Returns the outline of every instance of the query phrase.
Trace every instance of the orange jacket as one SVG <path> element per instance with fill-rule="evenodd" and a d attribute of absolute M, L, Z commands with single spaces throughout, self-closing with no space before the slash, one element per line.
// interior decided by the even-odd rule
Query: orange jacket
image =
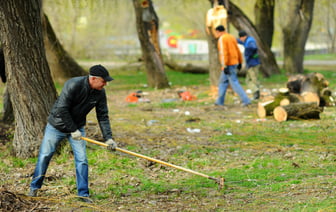
<path fill-rule="evenodd" d="M 219 37 L 218 42 L 219 59 L 222 67 L 222 71 L 226 66 L 233 65 L 242 64 L 243 60 L 242 55 L 239 49 L 236 38 L 232 35 L 225 32 Z"/>

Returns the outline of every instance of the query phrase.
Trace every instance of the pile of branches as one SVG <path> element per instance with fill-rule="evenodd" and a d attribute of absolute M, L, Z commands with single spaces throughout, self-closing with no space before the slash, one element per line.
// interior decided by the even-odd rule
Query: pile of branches
<path fill-rule="evenodd" d="M 0 188 L 0 211 L 49 211 L 50 209 L 40 202 L 26 198 L 21 197 L 9 191 L 4 188 Z"/>

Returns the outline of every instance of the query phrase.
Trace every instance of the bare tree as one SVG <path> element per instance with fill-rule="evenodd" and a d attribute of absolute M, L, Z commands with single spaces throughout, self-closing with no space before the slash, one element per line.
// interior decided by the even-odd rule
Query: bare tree
<path fill-rule="evenodd" d="M 284 46 L 284 68 L 288 74 L 303 73 L 303 61 L 305 49 L 305 45 L 307 40 L 313 18 L 314 0 L 306 0 L 294 1 L 292 0 L 288 2 L 289 5 L 287 14 L 288 20 L 283 28 Z"/>
<path fill-rule="evenodd" d="M 13 107 L 15 119 L 15 132 L 13 141 L 14 153 L 16 156 L 24 158 L 37 155 L 37 151 L 41 140 L 49 111 L 56 98 L 56 92 L 49 69 L 44 49 L 41 18 L 41 0 L 35 0 L 24 1 L 20 0 L 11 0 L 9 1 L 3 1 L 0 5 L 0 19 L 1 23 L 0 27 L 1 39 L 6 60 L 7 86 Z"/>
<path fill-rule="evenodd" d="M 255 38 L 258 46 L 259 47 L 258 52 L 260 56 L 261 62 L 261 72 L 262 72 L 264 76 L 268 77 L 274 74 L 279 74 L 280 72 L 279 68 L 276 62 L 274 55 L 271 51 L 269 47 L 266 45 L 253 24 L 247 16 L 234 4 L 230 1 L 230 14 L 229 18 L 231 23 L 239 30 L 242 29 L 246 31 L 247 33 Z"/>
<path fill-rule="evenodd" d="M 49 21 L 47 16 L 44 14 L 42 18 L 43 30 L 45 48 L 49 66 L 52 74 L 53 80 L 63 82 L 67 80 L 68 78 L 77 76 L 86 75 L 87 73 L 65 50 L 59 41 Z"/>
<path fill-rule="evenodd" d="M 136 16 L 136 25 L 138 36 L 141 46 L 143 58 L 146 67 L 147 75 L 147 80 L 150 87 L 159 88 L 165 88 L 169 87 L 169 85 L 160 51 L 159 46 L 155 43 L 158 42 L 158 33 L 159 29 L 158 18 L 153 7 L 151 0 L 133 0 L 134 7 Z M 153 29 L 154 26 L 157 29 Z"/>
<path fill-rule="evenodd" d="M 274 12 L 275 0 L 256 0 L 254 11 L 255 13 L 255 26 L 261 38 L 268 47 L 271 48 L 272 44 L 274 28 Z"/>
<path fill-rule="evenodd" d="M 208 11 L 206 17 L 206 32 L 208 44 L 209 58 L 209 77 L 211 86 L 217 88 L 221 72 L 221 65 L 219 59 L 218 51 L 217 46 L 218 39 L 214 33 L 217 26 L 219 24 L 223 25 L 226 29 L 228 27 L 227 18 L 228 18 L 227 11 L 227 6 L 225 5 L 223 0 L 209 0 L 210 2 L 211 7 Z M 216 15 L 220 17 L 215 17 Z"/>

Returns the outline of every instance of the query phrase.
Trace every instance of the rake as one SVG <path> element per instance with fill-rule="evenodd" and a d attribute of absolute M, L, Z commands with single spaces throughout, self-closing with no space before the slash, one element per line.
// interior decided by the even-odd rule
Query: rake
<path fill-rule="evenodd" d="M 218 188 L 219 190 L 223 188 L 224 186 L 224 179 L 223 177 L 219 178 L 217 178 L 198 172 L 179 166 L 166 162 L 153 158 L 137 153 L 127 150 L 117 147 L 116 146 L 116 151 L 122 152 L 130 155 L 148 160 L 154 162 L 170 167 L 187 172 L 193 174 L 203 177 L 207 178 L 208 179 L 213 180 L 218 184 Z M 97 141 L 86 137 L 82 137 L 80 138 L 91 143 L 99 145 L 105 147 L 109 146 L 108 145 L 102 142 Z"/>

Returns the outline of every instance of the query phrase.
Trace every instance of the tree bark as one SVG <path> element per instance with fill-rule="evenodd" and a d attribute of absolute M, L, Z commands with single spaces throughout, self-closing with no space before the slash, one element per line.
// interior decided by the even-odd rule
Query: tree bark
<path fill-rule="evenodd" d="M 2 122 L 9 125 L 9 124 L 13 124 L 14 120 L 14 116 L 13 107 L 11 102 L 9 93 L 7 87 L 6 89 L 3 96 L 3 113 Z"/>
<path fill-rule="evenodd" d="M 301 97 L 303 97 L 303 101 L 306 102 L 315 102 L 319 104 L 319 106 L 330 106 L 334 105 L 334 101 L 332 97 L 331 96 L 331 92 L 329 88 L 328 90 L 329 82 L 329 81 L 325 79 L 324 75 L 315 72 L 307 75 L 299 74 L 291 76 L 289 78 L 287 82 L 287 88 L 288 88 L 290 92 L 300 94 Z"/>
<path fill-rule="evenodd" d="M 12 124 L 14 121 L 14 117 L 13 110 L 9 95 L 8 90 L 6 87 L 3 96 L 3 112 L 2 121 L 7 124 Z M 3 83 L 6 83 L 7 80 L 6 75 L 5 64 L 5 60 L 3 50 L 4 49 L 0 48 L 0 73 L 1 79 Z"/>
<path fill-rule="evenodd" d="M 59 41 L 49 21 L 47 16 L 44 14 L 42 18 L 43 28 L 43 34 L 46 53 L 49 66 L 52 76 L 53 80 L 59 82 L 65 82 L 68 78 L 85 75 L 88 73 L 67 53 Z"/>
<path fill-rule="evenodd" d="M 188 63 L 185 65 L 181 65 L 177 63 L 172 60 L 165 60 L 165 65 L 171 69 L 178 72 L 186 73 L 201 74 L 205 74 L 209 73 L 209 71 L 207 67 L 197 66 L 193 65 L 189 63 Z"/>
<path fill-rule="evenodd" d="M 273 113 L 274 115 L 275 120 L 282 122 L 291 119 L 320 119 L 320 113 L 324 110 L 315 103 L 309 103 L 303 102 L 305 103 L 295 103 L 284 106 L 279 106 L 275 108 Z"/>
<path fill-rule="evenodd" d="M 208 47 L 209 57 L 208 55 L 209 63 L 209 75 L 210 85 L 212 90 L 217 90 L 217 88 L 221 72 L 221 65 L 219 59 L 217 43 L 218 41 L 214 33 L 214 29 L 216 26 L 211 20 L 209 16 L 210 16 L 214 15 L 209 11 L 212 11 L 216 6 L 221 5 L 225 8 L 226 12 L 228 9 L 228 5 L 229 7 L 228 1 L 220 0 L 208 0 L 210 1 L 211 9 L 209 9 L 207 14 L 206 15 L 205 20 L 206 18 L 206 23 L 205 27 L 207 38 L 208 43 Z M 227 31 L 229 31 L 228 26 L 228 20 L 222 16 L 218 19 L 221 21 L 216 21 L 216 24 L 220 23 L 225 27 Z M 217 91 L 216 94 L 217 96 Z"/>
<path fill-rule="evenodd" d="M 255 9 L 254 7 L 255 15 L 255 25 L 258 32 L 261 38 L 268 47 L 271 48 L 274 29 L 274 12 L 275 0 L 257 0 L 255 4 Z"/>
<path fill-rule="evenodd" d="M 289 10 L 287 14 L 288 19 L 286 24 L 283 28 L 284 52 L 284 68 L 288 74 L 303 73 L 303 61 L 305 49 L 305 46 L 311 26 L 313 18 L 314 0 L 306 0 L 296 1 L 290 0 L 288 8 Z"/>
<path fill-rule="evenodd" d="M 221 71 L 221 65 L 219 61 L 219 58 L 217 46 L 217 39 L 211 34 L 207 34 L 208 45 L 209 57 L 209 73 L 210 85 L 212 86 L 216 86 L 217 88 L 219 80 Z"/>
<path fill-rule="evenodd" d="M 141 46 L 144 63 L 146 68 L 148 85 L 151 87 L 159 89 L 164 88 L 170 87 L 169 84 L 164 67 L 163 58 L 162 60 L 161 54 L 155 47 L 155 43 L 151 42 L 151 38 L 149 34 L 149 30 L 147 27 L 148 23 L 144 19 L 143 12 L 143 8 L 144 4 L 150 4 L 147 6 L 152 7 L 152 0 L 133 0 L 134 7 L 136 16 L 136 25 L 139 39 Z M 150 11 L 155 12 L 153 7 Z M 159 31 L 158 24 L 157 25 L 157 31 Z"/>
<path fill-rule="evenodd" d="M 244 30 L 250 35 L 255 38 L 256 41 L 258 46 L 258 53 L 260 57 L 261 61 L 261 69 L 260 67 L 262 74 L 266 77 L 268 77 L 275 74 L 280 74 L 280 71 L 275 59 L 274 55 L 271 51 L 269 47 L 265 44 L 261 36 L 260 36 L 252 22 L 249 19 L 237 6 L 230 1 L 230 6 L 229 17 L 230 23 L 231 23 L 239 30 Z"/>
<path fill-rule="evenodd" d="M 13 142 L 14 152 L 15 156 L 25 158 L 37 155 L 38 149 L 41 141 L 49 110 L 56 98 L 56 90 L 52 80 L 44 49 L 41 18 L 41 0 L 35 0 L 25 1 L 19 0 L 13 0 L 9 1 L 3 1 L 0 5 L 0 19 L 1 23 L 0 27 L 1 37 L 4 53 L 6 59 L 7 85 L 13 107 L 15 119 L 15 132 Z"/>

